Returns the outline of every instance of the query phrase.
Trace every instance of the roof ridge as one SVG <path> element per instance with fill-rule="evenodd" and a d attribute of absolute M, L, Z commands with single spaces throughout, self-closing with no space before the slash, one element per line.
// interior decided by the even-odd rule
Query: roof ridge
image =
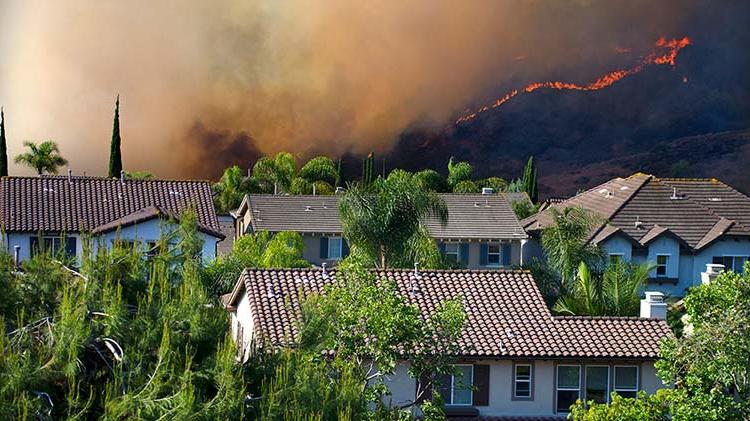
<path fill-rule="evenodd" d="M 419 268 L 417 272 L 422 273 L 485 273 L 504 273 L 531 274 L 531 270 L 525 269 L 499 268 L 493 269 L 423 269 Z M 312 266 L 304 268 L 272 268 L 250 267 L 244 267 L 242 273 L 259 272 L 284 272 L 288 271 L 293 272 L 323 272 L 322 267 Z M 405 272 L 413 272 L 415 268 L 389 268 L 385 269 L 377 268 L 368 268 L 368 272 L 392 272 L 396 273 Z M 333 268 L 326 268 L 327 273 L 343 271 L 335 267 Z"/>
<path fill-rule="evenodd" d="M 213 181 L 205 179 L 188 179 L 154 178 L 146 179 L 130 178 L 126 178 L 125 182 L 166 182 L 189 183 L 205 183 L 212 184 Z M 69 176 L 57 174 L 51 175 L 46 174 L 39 176 L 11 175 L 0 177 L 0 180 L 24 179 L 33 180 L 67 180 Z M 107 181 L 116 182 L 120 182 L 120 178 L 99 176 L 81 175 L 71 175 L 70 177 L 75 180 Z"/>

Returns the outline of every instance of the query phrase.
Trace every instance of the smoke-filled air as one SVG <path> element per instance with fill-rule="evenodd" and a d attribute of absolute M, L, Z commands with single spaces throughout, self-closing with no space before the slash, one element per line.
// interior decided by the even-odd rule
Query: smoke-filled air
<path fill-rule="evenodd" d="M 389 152 L 405 131 L 420 127 L 438 131 L 488 104 L 494 104 L 504 92 L 529 91 L 529 83 L 559 80 L 581 88 L 614 71 L 653 64 L 655 57 L 701 41 L 701 33 L 689 26 L 701 2 L 580 0 L 562 1 L 388 1 L 384 2 L 326 1 L 200 1 L 196 0 L 148 1 L 39 1 L 1 0 L 0 5 L 0 105 L 4 106 L 10 157 L 20 152 L 23 140 L 55 139 L 74 172 L 105 175 L 115 97 L 119 94 L 123 157 L 127 170 L 148 170 L 164 177 L 215 177 L 230 163 L 246 167 L 259 155 L 286 150 L 305 156 L 322 152 L 330 156 Z M 658 39 L 682 43 L 679 47 L 654 44 Z"/>

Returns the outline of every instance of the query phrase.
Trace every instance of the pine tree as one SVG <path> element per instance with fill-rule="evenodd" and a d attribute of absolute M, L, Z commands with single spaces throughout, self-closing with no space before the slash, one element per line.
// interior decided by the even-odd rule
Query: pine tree
<path fill-rule="evenodd" d="M 114 117 L 112 138 L 111 143 L 109 166 L 109 177 L 114 178 L 119 177 L 123 168 L 122 163 L 121 150 L 121 141 L 119 123 L 119 94 L 117 97 Z"/>
<path fill-rule="evenodd" d="M 524 172 L 522 183 L 523 191 L 527 193 L 532 202 L 536 202 L 538 197 L 537 173 L 533 159 L 532 155 L 527 162 Z"/>
<path fill-rule="evenodd" d="M 0 176 L 8 176 L 8 167 L 7 146 L 5 130 L 4 121 L 4 112 L 2 108 L 0 108 Z"/>

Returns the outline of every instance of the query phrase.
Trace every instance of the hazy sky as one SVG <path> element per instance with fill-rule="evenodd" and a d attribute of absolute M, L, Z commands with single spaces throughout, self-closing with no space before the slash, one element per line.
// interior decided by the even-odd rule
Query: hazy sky
<path fill-rule="evenodd" d="M 682 17 L 696 2 L 587 0 L 445 1 L 428 0 L 368 2 L 344 0 L 307 1 L 97 0 L 0 0 L 0 104 L 5 108 L 10 157 L 18 154 L 23 140 L 56 140 L 75 173 L 105 174 L 115 96 L 120 93 L 124 165 L 128 170 L 150 170 L 161 176 L 206 176 L 213 167 L 235 162 L 246 167 L 253 155 L 286 149 L 302 154 L 321 151 L 333 155 L 386 150 L 404 129 L 414 125 L 441 127 L 468 108 L 494 97 L 508 87 L 536 80 L 563 79 L 586 82 L 605 72 L 630 65 L 650 49 L 656 38 L 688 35 Z M 31 172 L 11 166 L 14 175 Z"/>

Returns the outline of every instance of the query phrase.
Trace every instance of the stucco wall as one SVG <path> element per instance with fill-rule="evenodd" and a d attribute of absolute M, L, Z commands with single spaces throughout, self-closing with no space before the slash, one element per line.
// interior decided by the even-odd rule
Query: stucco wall
<path fill-rule="evenodd" d="M 251 312 L 251 308 L 246 294 L 243 293 L 236 307 L 235 311 L 231 313 L 231 321 L 232 335 L 241 351 L 238 356 L 241 361 L 245 362 L 249 358 L 251 349 L 250 348 L 253 339 L 254 329 L 254 325 Z M 243 333 L 241 337 L 237 334 L 241 325 L 243 328 Z"/>
<path fill-rule="evenodd" d="M 145 242 L 154 241 L 158 241 L 160 237 L 162 229 L 169 230 L 174 229 L 176 226 L 161 220 L 154 219 L 141 223 L 132 225 L 125 227 L 118 231 L 109 232 L 97 237 L 92 238 L 95 247 L 101 244 L 111 247 L 112 243 L 117 236 L 123 240 L 137 240 Z M 37 233 L 10 233 L 6 235 L 6 242 L 8 250 L 11 254 L 14 252 L 14 245 L 21 245 L 20 254 L 21 261 L 30 258 L 30 238 L 37 235 Z M 202 256 L 205 263 L 216 258 L 216 245 L 219 239 L 199 231 L 199 236 L 203 239 Z M 67 236 L 76 238 L 76 253 L 79 259 L 83 253 L 83 245 L 80 234 L 68 234 Z"/>
<path fill-rule="evenodd" d="M 585 389 L 585 367 L 588 362 L 576 361 L 531 360 L 533 368 L 532 399 L 518 399 L 513 397 L 513 374 L 514 360 L 480 360 L 472 363 L 490 365 L 490 376 L 489 405 L 476 407 L 482 416 L 548 416 L 561 415 L 555 412 L 555 372 L 558 364 L 572 364 L 581 365 L 582 376 L 581 387 Z M 590 365 L 605 365 L 609 366 L 610 393 L 613 389 L 614 377 L 614 365 L 634 365 L 639 367 L 639 388 L 650 394 L 654 393 L 659 389 L 665 387 L 656 375 L 652 362 L 638 362 L 590 361 Z M 398 367 L 395 374 L 385 381 L 392 394 L 391 399 L 392 404 L 401 404 L 413 401 L 416 389 L 416 381 L 408 375 L 408 363 L 401 362 Z M 528 364 L 530 361 L 515 361 L 515 363 Z"/>
<path fill-rule="evenodd" d="M 628 261 L 632 261 L 632 253 L 633 243 L 629 240 L 621 235 L 614 235 L 601 244 L 601 248 L 602 248 L 606 256 L 613 254 L 619 254 L 623 256 L 623 260 Z"/>

